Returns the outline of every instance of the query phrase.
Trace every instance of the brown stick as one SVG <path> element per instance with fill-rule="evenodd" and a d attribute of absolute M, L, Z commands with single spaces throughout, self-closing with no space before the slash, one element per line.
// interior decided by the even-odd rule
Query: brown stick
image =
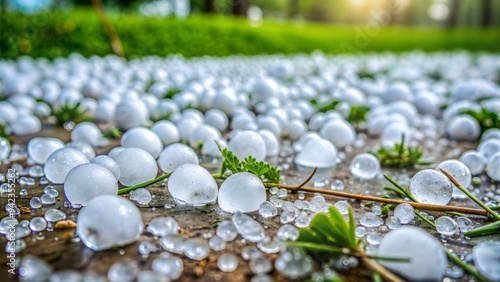
<path fill-rule="evenodd" d="M 297 188 L 301 188 L 302 187 L 313 177 L 317 170 L 317 167 L 315 167 L 311 173 L 302 183 L 297 186 Z"/>
<path fill-rule="evenodd" d="M 114 54 L 120 57 L 124 57 L 124 50 L 121 41 L 117 32 L 110 20 L 106 17 L 103 4 L 101 0 L 92 0 L 92 5 L 96 12 L 109 38 L 111 46 L 113 50 Z"/>
<path fill-rule="evenodd" d="M 368 196 L 355 194 L 337 191 L 330 190 L 318 189 L 310 187 L 300 187 L 291 185 L 277 184 L 264 184 L 268 188 L 275 187 L 288 189 L 294 191 L 300 191 L 330 195 L 340 197 L 368 201 L 372 201 L 391 204 L 399 204 L 406 203 L 412 206 L 416 209 L 433 211 L 452 212 L 457 212 L 467 214 L 472 214 L 476 215 L 487 216 L 487 212 L 485 210 L 462 207 L 430 204 L 422 203 L 408 202 L 400 200 L 392 199 L 380 198 L 382 197 Z"/>
<path fill-rule="evenodd" d="M 384 279 L 385 280 L 391 282 L 404 282 L 404 280 L 400 278 L 375 261 L 365 256 L 364 256 L 360 258 L 360 259 L 363 265 L 364 265 L 373 271 L 380 274 Z"/>

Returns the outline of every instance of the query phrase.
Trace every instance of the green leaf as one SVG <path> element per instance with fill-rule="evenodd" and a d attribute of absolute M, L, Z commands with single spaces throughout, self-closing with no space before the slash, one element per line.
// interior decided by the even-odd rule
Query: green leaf
<path fill-rule="evenodd" d="M 498 112 L 487 110 L 489 109 L 482 108 L 481 110 L 477 111 L 470 109 L 462 111 L 461 110 L 461 114 L 465 114 L 470 116 L 473 118 L 480 124 L 481 128 L 481 132 L 483 133 L 487 130 L 493 128 L 500 128 L 500 116 Z"/>
<path fill-rule="evenodd" d="M 430 164 L 434 162 L 433 160 L 421 160 L 423 154 L 419 148 L 415 147 L 406 147 L 404 144 L 405 137 L 406 136 L 402 135 L 401 141 L 402 142 L 395 144 L 393 148 L 386 148 L 382 147 L 376 152 L 371 151 L 369 152 L 378 158 L 382 166 L 387 167 L 408 168 L 412 168 L 418 165 L 424 165 Z"/>
<path fill-rule="evenodd" d="M 369 106 L 363 105 L 351 105 L 351 107 L 348 115 L 346 119 L 347 120 L 351 123 L 356 124 L 366 121 L 366 117 L 367 113 L 371 110 Z"/>
<path fill-rule="evenodd" d="M 88 111 L 82 108 L 80 102 L 79 102 L 74 105 L 65 104 L 57 108 L 52 108 L 52 114 L 56 119 L 57 124 L 63 125 L 67 122 L 73 122 L 77 124 L 86 121 L 91 121 L 91 119 L 88 115 Z"/>

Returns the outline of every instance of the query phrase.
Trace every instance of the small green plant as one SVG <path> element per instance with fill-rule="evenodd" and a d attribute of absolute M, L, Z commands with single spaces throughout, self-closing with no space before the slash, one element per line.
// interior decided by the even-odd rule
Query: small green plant
<path fill-rule="evenodd" d="M 434 163 L 434 160 L 421 160 L 423 154 L 419 148 L 415 147 L 408 147 L 404 145 L 405 137 L 404 134 L 400 143 L 395 144 L 393 148 L 387 148 L 383 147 L 375 152 L 371 151 L 369 152 L 378 158 L 382 166 L 386 167 L 409 168 L 415 167 L 417 165 L 428 165 Z"/>
<path fill-rule="evenodd" d="M 66 104 L 59 107 L 52 109 L 52 114 L 55 118 L 58 125 L 63 125 L 67 122 L 73 122 L 77 124 L 82 122 L 91 120 L 90 116 L 88 115 L 88 111 L 82 108 L 79 102 L 74 105 Z"/>
<path fill-rule="evenodd" d="M 481 128 L 481 133 L 483 133 L 487 130 L 493 128 L 500 128 L 500 116 L 497 112 L 488 110 L 489 109 L 482 108 L 481 110 L 477 111 L 470 109 L 462 111 L 461 113 L 464 114 L 471 116 L 473 118 L 480 124 Z"/>
<path fill-rule="evenodd" d="M 349 113 L 346 119 L 349 122 L 354 124 L 358 124 L 366 121 L 366 117 L 367 113 L 371 110 L 369 106 L 363 105 L 352 105 L 350 109 Z"/>
<path fill-rule="evenodd" d="M 168 89 L 168 90 L 165 94 L 164 98 L 171 99 L 176 95 L 181 92 L 181 89 L 179 88 L 174 88 L 176 87 L 172 88 Z"/>
<path fill-rule="evenodd" d="M 122 136 L 122 132 L 116 127 L 115 126 L 111 126 L 107 131 L 103 133 L 103 136 L 110 139 L 118 139 Z"/>
<path fill-rule="evenodd" d="M 10 137 L 6 132 L 6 125 L 2 123 L 0 123 L 0 137 L 2 137 L 6 139 L 10 142 L 12 141 Z"/>
<path fill-rule="evenodd" d="M 267 163 L 262 161 L 258 161 L 254 158 L 250 156 L 246 158 L 241 162 L 235 154 L 226 148 L 221 148 L 219 144 L 216 143 L 224 159 L 221 169 L 220 174 L 221 178 L 228 170 L 232 173 L 244 172 L 248 172 L 253 174 L 260 178 L 264 183 L 280 183 L 280 174 L 279 170 L 275 167 Z"/>
<path fill-rule="evenodd" d="M 340 101 L 336 100 L 334 100 L 329 103 L 325 105 L 320 105 L 318 101 L 316 99 L 312 99 L 311 101 L 310 99 L 311 104 L 317 108 L 317 112 L 324 113 L 329 112 L 327 111 L 335 110 Z"/>

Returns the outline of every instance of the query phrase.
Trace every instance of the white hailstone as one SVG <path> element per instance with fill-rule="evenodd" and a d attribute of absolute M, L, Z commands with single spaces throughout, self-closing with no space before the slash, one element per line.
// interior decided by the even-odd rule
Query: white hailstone
<path fill-rule="evenodd" d="M 451 99 L 454 101 L 467 100 L 471 100 L 473 101 L 484 97 L 497 96 L 497 91 L 495 86 L 492 82 L 485 79 L 472 79 L 468 80 L 460 81 L 451 94 Z"/>
<path fill-rule="evenodd" d="M 115 115 L 116 106 L 116 102 L 106 99 L 102 99 L 97 102 L 95 113 L 95 118 L 96 122 L 101 123 L 108 123 L 112 121 Z"/>
<path fill-rule="evenodd" d="M 11 104 L 7 102 L 3 101 L 4 102 L 0 102 L 0 120 L 4 121 L 6 123 L 12 123 L 17 118 L 18 114 L 18 112 L 15 107 Z"/>
<path fill-rule="evenodd" d="M 187 239 L 184 243 L 184 255 L 189 258 L 193 260 L 201 260 L 205 258 L 209 255 L 210 249 L 206 241 L 200 238 L 195 238 L 191 239 Z"/>
<path fill-rule="evenodd" d="M 196 164 L 186 163 L 176 168 L 168 179 L 168 190 L 176 202 L 187 205 L 200 206 L 215 202 L 216 198 L 217 198 L 218 188 L 216 181 L 206 169 L 201 166 Z"/>
<path fill-rule="evenodd" d="M 229 122 L 227 115 L 222 111 L 217 109 L 209 109 L 205 114 L 205 123 L 212 126 L 216 128 L 221 132 L 225 132 L 228 128 Z"/>
<path fill-rule="evenodd" d="M 341 119 L 332 120 L 327 122 L 321 127 L 320 132 L 321 137 L 326 139 L 333 143 L 337 148 L 342 148 L 353 143 L 356 137 L 356 133 L 352 125 L 346 121 Z"/>
<path fill-rule="evenodd" d="M 180 109 L 186 109 L 190 107 L 198 107 L 198 100 L 195 94 L 188 92 L 184 91 L 180 93 L 179 93 L 172 98 L 175 103 L 177 104 Z"/>
<path fill-rule="evenodd" d="M 388 233 L 382 240 L 377 252 L 378 256 L 383 257 L 406 258 L 411 261 L 403 263 L 385 260 L 379 262 L 384 266 L 406 278 L 413 281 L 434 281 L 441 280 L 445 272 L 447 261 L 446 255 L 441 244 L 432 236 L 420 228 L 409 226 L 404 226 Z"/>
<path fill-rule="evenodd" d="M 471 185 L 472 181 L 472 175 L 468 167 L 463 163 L 457 160 L 447 160 L 440 163 L 436 168 L 437 171 L 441 171 L 442 169 L 449 173 L 453 177 L 457 180 L 462 187 L 467 188 Z M 452 196 L 458 198 L 466 198 L 467 196 L 459 189 L 453 185 L 453 192 Z"/>
<path fill-rule="evenodd" d="M 417 120 L 418 120 L 418 111 L 414 105 L 408 102 L 404 101 L 397 101 L 391 103 L 387 105 L 387 109 L 388 113 L 395 114 L 399 114 L 403 116 L 406 120 L 407 123 L 411 125 Z"/>
<path fill-rule="evenodd" d="M 380 114 L 372 117 L 367 120 L 367 128 L 370 135 L 375 135 L 373 136 L 381 135 L 389 122 L 391 122 L 391 121 L 388 115 L 384 114 Z"/>
<path fill-rule="evenodd" d="M 500 140 L 494 139 L 489 139 L 485 141 L 480 143 L 477 148 L 477 151 L 483 156 L 485 160 L 485 164 L 487 164 L 490 158 L 495 154 L 500 151 Z"/>
<path fill-rule="evenodd" d="M 125 148 L 123 147 L 117 146 L 119 147 L 115 147 L 108 152 L 108 156 L 114 159 L 115 161 L 116 159 L 116 158 L 121 152 L 125 150 Z"/>
<path fill-rule="evenodd" d="M 380 170 L 380 163 L 378 159 L 373 155 L 369 153 L 362 153 L 355 156 L 352 160 L 350 166 L 350 171 L 352 175 L 360 179 L 367 180 L 373 179 L 379 174 Z"/>
<path fill-rule="evenodd" d="M 158 160 L 158 164 L 162 171 L 166 172 L 170 172 L 174 170 L 178 167 L 186 163 L 199 164 L 199 160 L 197 154 L 193 149 L 186 145 L 180 143 L 177 143 L 166 146 L 160 154 Z"/>
<path fill-rule="evenodd" d="M 118 165 L 114 159 L 106 155 L 99 155 L 91 160 L 91 163 L 99 164 L 109 170 L 114 176 L 117 181 L 119 180 L 121 174 L 120 169 Z"/>
<path fill-rule="evenodd" d="M 440 97 L 434 93 L 425 91 L 418 93 L 414 98 L 413 102 L 415 106 L 420 114 L 437 116 L 441 112 L 440 108 L 441 102 Z"/>
<path fill-rule="evenodd" d="M 411 101 L 413 100 L 413 95 L 412 95 L 410 87 L 406 83 L 402 82 L 396 82 L 388 87 L 384 94 L 383 98 L 387 102 L 399 101 L 399 100 L 412 102 Z"/>
<path fill-rule="evenodd" d="M 59 139 L 55 138 L 51 138 L 35 137 L 28 142 L 27 149 L 28 155 L 35 163 L 40 164 L 44 164 L 47 160 L 50 155 L 57 150 L 64 147 L 64 143 Z"/>
<path fill-rule="evenodd" d="M 419 202 L 440 205 L 445 205 L 451 200 L 453 189 L 452 184 L 446 176 L 442 173 L 432 169 L 426 169 L 420 171 L 413 176 L 410 181 L 409 188 L 410 192 Z"/>
<path fill-rule="evenodd" d="M 0 161 L 6 160 L 8 158 L 11 151 L 11 147 L 10 142 L 6 139 L 2 137 L 0 137 Z"/>
<path fill-rule="evenodd" d="M 152 264 L 152 268 L 154 272 L 158 276 L 153 279 L 149 278 L 144 280 L 145 282 L 156 281 L 165 281 L 177 280 L 181 276 L 184 269 L 184 265 L 183 261 L 179 258 L 174 256 L 167 257 L 160 257 L 155 259 Z M 168 280 L 164 279 L 167 278 Z"/>
<path fill-rule="evenodd" d="M 158 167 L 156 162 L 154 158 L 146 151 L 142 149 L 138 148 L 125 148 L 115 159 L 115 160 L 119 167 L 121 174 L 119 181 L 122 185 L 126 186 L 130 186 L 154 179 L 158 172 Z"/>
<path fill-rule="evenodd" d="M 259 116 L 257 120 L 257 124 L 259 128 L 258 129 L 271 131 L 275 136 L 281 136 L 282 132 L 282 126 L 279 120 L 276 118 L 272 116 Z"/>
<path fill-rule="evenodd" d="M 196 120 L 201 124 L 204 122 L 204 117 L 203 113 L 196 109 L 187 109 L 182 112 L 182 117 L 185 118 L 192 118 Z"/>
<path fill-rule="evenodd" d="M 232 119 L 231 124 L 231 128 L 233 128 L 233 133 L 234 131 L 235 130 L 250 130 L 254 131 L 257 130 L 257 126 L 254 120 L 254 118 L 246 115 L 237 115 Z"/>
<path fill-rule="evenodd" d="M 103 142 L 103 138 L 101 130 L 93 123 L 89 122 L 83 122 L 76 125 L 73 129 L 71 133 L 71 140 L 74 142 L 83 142 L 89 144 L 93 146 L 100 146 Z"/>
<path fill-rule="evenodd" d="M 481 141 L 484 141 L 488 139 L 500 139 L 500 129 L 498 128 L 491 128 L 487 130 L 481 135 Z"/>
<path fill-rule="evenodd" d="M 222 138 L 221 134 L 218 129 L 210 125 L 203 124 L 194 129 L 189 136 L 189 143 L 192 148 L 200 148 L 200 143 L 201 145 L 208 141 Z"/>
<path fill-rule="evenodd" d="M 18 116 L 18 118 L 11 123 L 10 128 L 11 130 L 14 135 L 22 136 L 36 133 L 41 130 L 41 124 L 40 120 L 36 116 L 28 114 L 29 115 L 24 115 Z"/>
<path fill-rule="evenodd" d="M 110 282 L 133 281 L 134 281 L 139 271 L 138 265 L 136 261 L 129 259 L 125 259 L 119 261 L 112 264 L 107 273 L 107 277 Z"/>
<path fill-rule="evenodd" d="M 307 125 L 303 120 L 297 119 L 293 119 L 287 124 L 286 129 L 286 130 L 288 134 L 288 138 L 293 141 L 298 140 L 307 130 Z"/>
<path fill-rule="evenodd" d="M 91 145 L 87 143 L 83 142 L 70 142 L 66 144 L 66 148 L 74 148 L 80 151 L 85 154 L 86 157 L 90 160 L 92 160 L 95 156 L 95 152 Z"/>
<path fill-rule="evenodd" d="M 46 178 L 51 182 L 55 184 L 59 184 L 63 183 L 69 171 L 78 165 L 90 162 L 88 159 L 81 151 L 73 148 L 62 148 L 53 152 L 48 158 L 44 166 L 44 173 Z"/>
<path fill-rule="evenodd" d="M 164 147 L 170 144 L 175 143 L 180 141 L 180 135 L 179 131 L 175 125 L 175 124 L 169 121 L 163 120 L 156 122 L 151 128 L 152 131 L 156 133 L 163 143 Z"/>
<path fill-rule="evenodd" d="M 180 138 L 183 141 L 188 141 L 190 135 L 197 127 L 201 125 L 201 123 L 196 119 L 188 117 L 183 117 L 182 119 L 177 122 L 176 121 L 177 128 L 179 132 Z"/>
<path fill-rule="evenodd" d="M 265 237 L 265 232 L 263 227 L 260 223 L 253 219 L 248 215 L 238 212 L 233 215 L 232 220 L 233 223 L 236 228 L 237 232 L 246 240 L 253 242 L 258 242 L 262 241 Z"/>
<path fill-rule="evenodd" d="M 126 245 L 135 241 L 139 238 L 143 231 L 143 223 L 139 209 L 130 201 L 122 197 L 109 195 L 102 195 L 91 200 L 86 207 L 80 210 L 77 220 L 78 224 L 76 230 L 77 234 L 85 245 L 95 251 L 100 251 L 109 249 L 118 246 Z"/>
<path fill-rule="evenodd" d="M 473 150 L 470 150 L 465 152 L 460 156 L 459 161 L 466 165 L 469 169 L 472 175 L 477 175 L 481 174 L 484 170 L 485 166 L 485 161 L 483 155 L 477 151 Z"/>
<path fill-rule="evenodd" d="M 482 242 L 475 246 L 472 251 L 472 256 L 475 265 L 479 272 L 486 276 L 486 277 L 492 281 L 500 281 L 500 268 L 498 267 L 498 263 L 500 260 L 500 242 L 491 241 L 489 242 Z"/>
<path fill-rule="evenodd" d="M 222 154 L 219 149 L 217 145 L 217 144 L 222 148 L 220 149 L 227 148 L 227 143 L 224 139 L 220 138 L 221 139 L 211 140 L 204 142 L 202 147 L 201 152 L 203 156 L 215 157 L 219 157 L 222 158 Z"/>
<path fill-rule="evenodd" d="M 224 272 L 232 272 L 236 270 L 238 266 L 238 259 L 234 254 L 224 253 L 223 255 L 222 253 L 218 259 L 217 264 L 219 269 Z"/>
<path fill-rule="evenodd" d="M 117 105 L 115 112 L 114 119 L 117 125 L 120 129 L 127 130 L 134 127 L 143 126 L 147 123 L 149 117 L 149 113 L 147 108 L 143 101 L 139 99 L 125 99 Z"/>
<path fill-rule="evenodd" d="M 117 195 L 118 191 L 118 187 L 117 180 L 111 171 L 101 165 L 93 163 L 87 163 L 74 167 L 65 178 L 64 187 L 65 196 L 72 205 L 87 205 L 90 200 L 101 195 Z"/>
<path fill-rule="evenodd" d="M 336 166 L 337 154 L 337 150 L 335 146 L 329 141 L 325 139 L 321 138 L 312 138 L 304 144 L 302 150 L 296 155 L 295 160 L 295 164 L 300 166 L 307 167 L 332 168 Z"/>
<path fill-rule="evenodd" d="M 314 114 L 313 114 L 308 124 L 309 129 L 313 131 L 319 131 L 326 120 L 326 115 L 323 113 L 319 112 Z"/>
<path fill-rule="evenodd" d="M 262 203 L 266 201 L 266 193 L 265 188 L 261 180 L 256 176 L 250 173 L 244 172 L 236 173 L 228 177 L 222 184 L 219 189 L 218 202 L 221 209 L 230 213 L 240 212 L 244 213 L 257 211 Z"/>
<path fill-rule="evenodd" d="M 29 282 L 36 281 L 34 282 L 48 281 L 49 278 L 52 272 L 52 267 L 43 260 L 34 256 L 27 254 L 22 259 L 18 269 L 19 281 L 24 282 Z"/>
<path fill-rule="evenodd" d="M 500 181 L 500 152 L 494 154 L 489 160 L 486 167 L 486 172 L 489 177 L 493 180 L 496 181 Z"/>
<path fill-rule="evenodd" d="M 265 143 L 261 136 L 256 132 L 247 130 L 238 132 L 228 143 L 228 149 L 234 153 L 240 160 L 250 156 L 254 157 L 258 161 L 263 161 L 266 156 L 266 148 Z"/>
<path fill-rule="evenodd" d="M 449 137 L 454 140 L 461 141 L 474 141 L 478 139 L 480 135 L 480 125 L 475 119 L 468 115 L 458 115 L 450 119 L 447 123 L 446 127 L 446 131 Z"/>
<path fill-rule="evenodd" d="M 441 216 L 435 220 L 436 230 L 436 231 L 442 235 L 447 236 L 453 236 L 459 229 L 458 224 L 451 217 L 445 216 Z"/>
<path fill-rule="evenodd" d="M 407 224 L 411 222 L 414 218 L 415 217 L 415 213 L 414 208 L 410 205 L 406 203 L 404 203 L 396 206 L 394 210 L 394 217 L 395 217 L 399 219 L 401 224 Z"/>
<path fill-rule="evenodd" d="M 49 105 L 43 102 L 38 102 L 40 103 L 37 103 L 34 113 L 35 115 L 42 119 L 45 118 L 49 117 L 51 114 L 51 109 Z"/>
<path fill-rule="evenodd" d="M 259 130 L 258 133 L 264 141 L 266 149 L 266 157 L 273 157 L 278 155 L 280 148 L 279 140 L 277 138 L 271 131 L 264 129 L 263 130 Z"/>
<path fill-rule="evenodd" d="M 398 122 L 394 122 L 396 123 L 391 123 L 387 125 L 387 126 L 383 131 L 381 137 L 381 142 L 384 147 L 392 147 L 396 144 L 401 143 L 402 137 L 403 135 L 405 138 L 405 144 L 409 144 L 408 143 L 411 138 L 411 132 L 409 128 L 406 124 Z"/>
<path fill-rule="evenodd" d="M 251 92 L 253 101 L 264 101 L 268 99 L 276 96 L 279 95 L 279 91 L 280 91 L 278 83 L 273 79 L 271 78 L 264 78 L 257 81 L 253 84 Z"/>
<path fill-rule="evenodd" d="M 124 133 L 121 139 L 121 146 L 125 148 L 140 148 L 147 151 L 152 156 L 156 159 L 159 155 L 163 148 L 163 144 L 159 136 L 153 131 L 147 128 L 141 127 L 136 127 L 130 129 Z"/>
<path fill-rule="evenodd" d="M 292 146 L 293 150 L 298 153 L 299 152 L 302 150 L 304 144 L 306 144 L 309 140 L 314 139 L 322 139 L 318 133 L 313 131 L 308 131 L 298 140 L 293 143 Z"/>
<path fill-rule="evenodd" d="M 222 111 L 229 116 L 232 116 L 235 110 L 238 105 L 238 98 L 233 88 L 225 88 L 220 90 L 216 93 L 216 94 L 213 101 L 213 107 L 214 109 L 218 109 Z"/>

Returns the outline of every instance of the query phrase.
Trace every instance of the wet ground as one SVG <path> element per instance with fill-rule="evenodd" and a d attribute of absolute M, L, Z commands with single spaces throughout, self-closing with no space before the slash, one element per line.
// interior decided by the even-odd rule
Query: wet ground
<path fill-rule="evenodd" d="M 74 269 L 86 273 L 90 272 L 105 275 L 114 262 L 125 259 L 136 260 L 142 270 L 150 270 L 153 259 L 160 255 L 155 253 L 143 258 L 138 249 L 139 242 L 144 240 L 155 241 L 159 239 L 149 234 L 143 234 L 138 242 L 121 248 L 100 252 L 95 252 L 85 247 L 75 234 L 75 229 L 55 229 L 53 232 L 45 231 L 39 234 L 33 234 L 25 238 L 28 247 L 16 256 L 32 254 L 42 258 L 51 264 L 55 270 Z M 149 206 L 140 206 L 145 225 L 156 216 L 171 216 L 177 220 L 184 233 L 190 237 L 206 237 L 215 233 L 216 223 L 222 220 L 230 219 L 231 215 L 221 212 L 215 204 L 201 208 L 177 206 L 169 195 L 164 183 L 159 183 L 148 188 L 154 197 Z M 225 250 L 221 252 L 212 251 L 207 259 L 198 262 L 183 258 L 185 269 L 180 281 L 242 281 L 251 279 L 252 275 L 247 261 L 241 259 L 241 250 L 246 245 L 239 236 L 235 241 L 229 243 Z M 383 187 L 390 184 L 381 178 L 366 183 L 351 178 L 348 169 L 348 162 L 344 162 L 334 170 L 321 171 L 305 186 L 312 186 L 316 177 L 324 177 L 330 180 L 339 179 L 345 183 L 345 192 L 373 195 L 380 195 L 384 192 Z M 466 239 L 460 236 L 455 236 L 443 239 L 423 223 L 417 221 L 416 225 L 421 227 L 437 237 L 450 249 L 464 258 L 479 241 L 492 240 L 500 240 L 500 235 L 489 236 L 478 239 Z M 427 154 L 439 160 L 450 158 L 458 158 L 461 152 L 474 148 L 477 145 L 470 143 L 451 143 L 443 147 L 427 148 Z M 67 213 L 69 219 L 76 221 L 78 211 L 64 206 L 65 199 L 62 185 L 54 185 L 59 193 L 56 204 L 27 212 L 18 217 L 19 221 L 37 216 L 42 216 L 46 210 L 55 207 Z M 223 273 L 217 269 L 217 258 L 223 252 L 234 253 L 239 259 L 239 268 L 231 273 Z M 28 207 L 31 197 L 43 195 L 43 186 L 38 185 L 27 187 L 16 184 L 16 195 L 22 187 L 28 189 L 28 195 L 15 198 L 18 206 Z M 360 267 L 346 271 L 340 271 L 340 275 L 347 281 L 370 281 L 371 277 L 369 272 Z M 284 173 L 287 184 L 297 184 L 307 177 L 310 171 L 297 170 L 293 167 Z M 69 132 L 59 128 L 47 127 L 36 136 L 55 136 L 66 142 L 70 141 Z M 263 219 L 253 214 L 265 226 L 267 236 L 273 236 L 281 225 L 278 217 L 270 219 Z M 405 185 L 415 171 L 395 170 L 383 170 Z M 0 256 L 0 281 L 7 281 L 7 256 Z M 485 179 L 477 192 L 482 195 L 489 191 L 495 191 L 500 187 L 490 184 Z M 364 208 L 360 201 L 348 200 L 358 218 L 362 213 Z M 368 145 L 354 150 L 347 154 L 347 161 L 358 152 L 366 152 L 375 142 L 367 140 Z M 450 205 L 477 207 L 471 200 L 460 201 L 453 200 Z M 8 203 L 5 195 L 0 196 L 0 218 L 7 215 L 3 208 Z M 118 144 L 117 140 L 108 147 L 96 149 L 96 155 L 107 153 L 112 146 Z M 24 145 L 32 136 L 13 139 L 14 143 Z M 332 204 L 342 199 L 325 195 L 326 200 Z M 466 275 L 448 281 L 470 281 L 470 277 Z M 478 226 L 487 222 L 481 218 L 471 218 Z M 274 271 L 270 274 L 278 281 L 286 280 Z M 286 200 L 293 201 L 297 199 L 297 194 L 289 194 Z M 7 243 L 3 235 L 0 239 L 2 248 Z M 6 172 L 9 166 L 4 164 L 1 168 L 0 172 Z M 458 275 L 461 271 L 451 271 L 449 276 Z M 306 201 L 315 195 L 305 193 Z M 437 217 L 441 214 L 429 212 Z M 286 157 L 279 162 L 287 161 Z M 166 204 L 173 207 L 165 208 Z M 273 260 L 276 256 L 270 255 Z M 213 168 L 213 164 L 207 165 Z"/>

